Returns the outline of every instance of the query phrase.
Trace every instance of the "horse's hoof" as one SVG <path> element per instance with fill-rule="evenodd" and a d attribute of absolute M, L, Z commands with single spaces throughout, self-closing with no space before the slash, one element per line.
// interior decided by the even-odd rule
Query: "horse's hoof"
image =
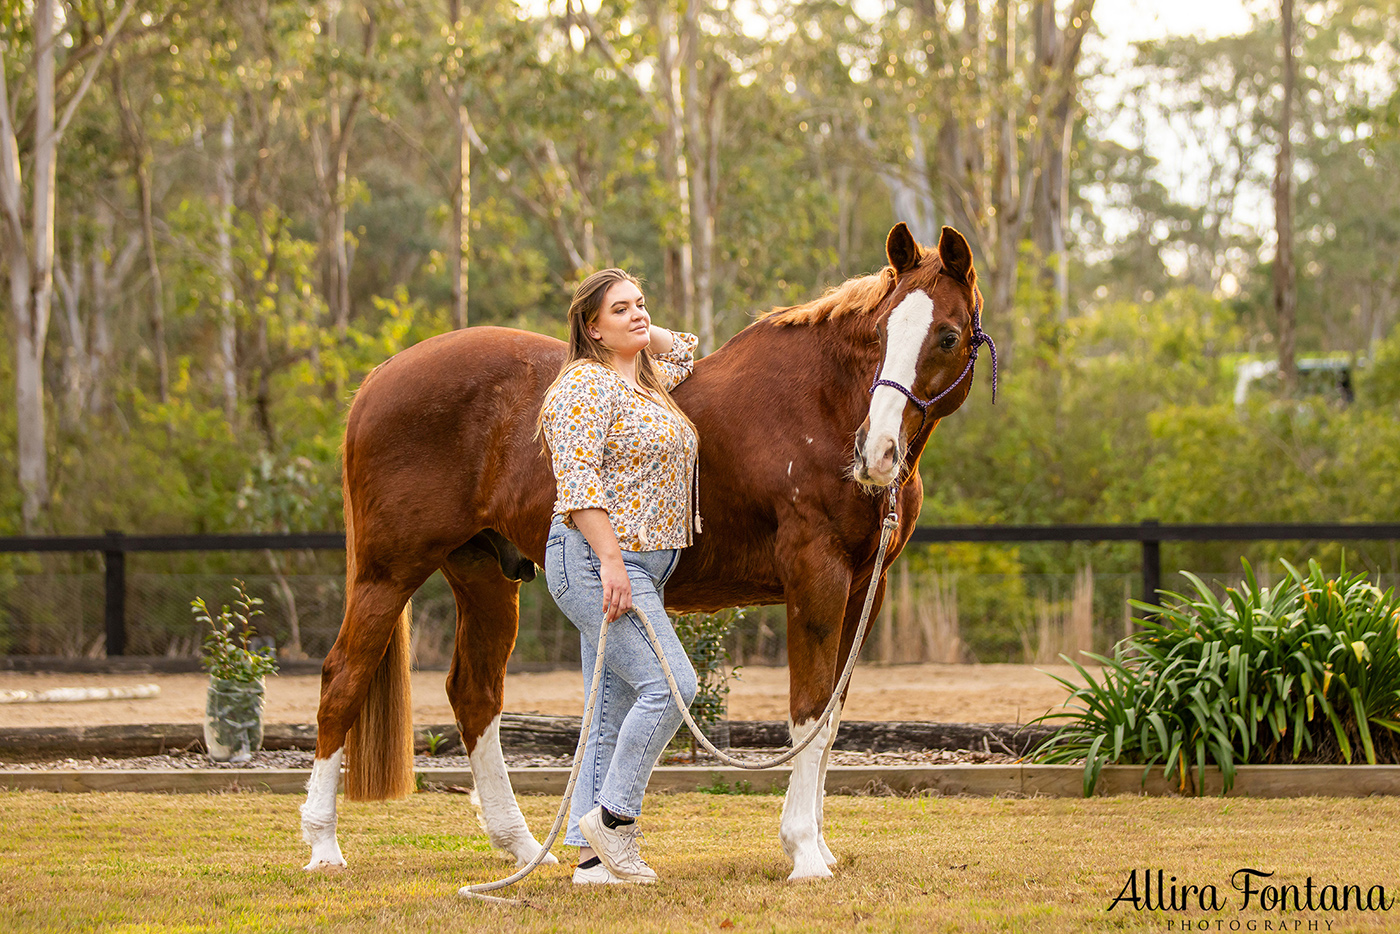
<path fill-rule="evenodd" d="M 831 851 L 823 838 L 818 838 L 818 847 L 823 860 L 828 867 L 833 867 L 837 864 L 838 860 Z"/>
<path fill-rule="evenodd" d="M 534 848 L 526 853 L 515 853 L 517 868 L 521 868 L 532 860 L 541 848 L 537 843 Z M 560 862 L 552 852 L 545 854 L 539 865 L 543 866 L 556 865 Z"/>
<path fill-rule="evenodd" d="M 337 872 L 346 869 L 347 865 L 343 858 L 336 860 L 330 860 L 317 858 L 313 858 L 304 868 L 304 871 L 326 871 Z"/>
<path fill-rule="evenodd" d="M 345 869 L 347 865 L 337 841 L 332 837 L 329 841 L 323 841 L 317 844 L 313 845 L 310 862 L 304 867 L 304 871 L 313 871 L 328 870 L 335 871 Z"/>
<path fill-rule="evenodd" d="M 812 881 L 833 878 L 833 873 L 819 853 L 809 849 L 800 852 L 794 862 L 794 867 L 787 881 Z"/>

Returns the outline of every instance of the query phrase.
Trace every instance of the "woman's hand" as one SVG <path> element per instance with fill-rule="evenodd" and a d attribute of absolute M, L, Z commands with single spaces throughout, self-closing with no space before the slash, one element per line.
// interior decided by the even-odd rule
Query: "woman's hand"
<path fill-rule="evenodd" d="M 590 509 L 574 510 L 571 514 L 573 521 L 600 559 L 600 577 L 604 592 L 604 611 L 607 622 L 611 623 L 633 607 L 630 580 L 621 556 L 621 549 L 606 510 L 599 508 Z"/>
<path fill-rule="evenodd" d="M 620 555 L 613 560 L 601 562 L 600 576 L 603 585 L 606 622 L 610 623 L 619 618 L 632 608 L 632 595 L 629 576 Z"/>

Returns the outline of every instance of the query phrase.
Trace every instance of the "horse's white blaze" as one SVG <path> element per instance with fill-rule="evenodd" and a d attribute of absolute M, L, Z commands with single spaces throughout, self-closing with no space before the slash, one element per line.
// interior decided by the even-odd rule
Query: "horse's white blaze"
<path fill-rule="evenodd" d="M 481 808 L 481 823 L 492 845 L 510 852 L 520 866 L 532 859 L 541 847 L 529 830 L 513 793 L 499 738 L 500 718 L 498 714 L 479 738 L 469 757 L 475 785 L 473 799 Z M 555 864 L 559 860 L 549 853 L 542 864 Z"/>
<path fill-rule="evenodd" d="M 312 848 L 311 859 L 305 869 L 312 870 L 324 867 L 344 867 L 346 863 L 336 840 L 336 796 L 339 784 L 343 752 L 343 748 L 337 750 L 327 759 L 315 759 L 307 786 L 307 800 L 301 807 L 303 838 Z"/>
<path fill-rule="evenodd" d="M 785 798 L 780 827 L 780 840 L 794 867 L 788 879 L 829 878 L 832 874 L 826 858 L 829 854 L 821 840 L 821 806 L 824 793 L 822 764 L 832 735 L 829 722 L 822 726 L 815 740 L 794 758 L 789 787 Z M 817 726 L 814 720 L 789 725 L 794 743 L 800 742 Z"/>
<path fill-rule="evenodd" d="M 915 377 L 920 351 L 932 324 L 934 307 L 931 299 L 923 290 L 914 290 L 907 295 L 890 315 L 887 325 L 886 351 L 879 378 L 894 382 L 911 389 Z M 881 462 L 893 445 L 897 451 L 903 415 L 908 400 L 904 395 L 887 386 L 879 386 L 874 390 L 869 411 L 869 427 L 862 455 L 871 479 L 883 485 L 893 481 L 897 463 L 887 465 Z"/>

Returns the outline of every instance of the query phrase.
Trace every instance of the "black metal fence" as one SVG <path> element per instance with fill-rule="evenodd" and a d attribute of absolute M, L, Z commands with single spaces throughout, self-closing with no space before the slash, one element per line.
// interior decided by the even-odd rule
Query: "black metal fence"
<path fill-rule="evenodd" d="M 1287 541 L 1400 541 L 1400 523 L 1161 524 L 1152 520 L 1134 524 L 1110 525 L 1001 525 L 918 527 L 910 544 L 983 543 L 1009 544 L 1097 542 L 1137 542 L 1142 550 L 1138 598 L 1152 604 L 1162 586 L 1161 545 L 1166 542 Z M 241 551 L 344 550 L 344 533 L 289 533 L 222 535 L 129 535 L 113 531 L 97 536 L 0 537 L 0 553 L 99 553 L 103 562 L 101 584 L 106 656 L 121 656 L 127 652 L 129 603 L 133 589 L 127 569 L 127 554 L 155 552 L 228 552 Z M 568 663 L 572 653 L 558 633 L 543 636 L 548 645 L 537 646 L 543 662 Z M 759 639 L 770 629 L 764 621 L 758 625 Z M 758 650 L 757 657 L 772 657 L 773 653 Z"/>

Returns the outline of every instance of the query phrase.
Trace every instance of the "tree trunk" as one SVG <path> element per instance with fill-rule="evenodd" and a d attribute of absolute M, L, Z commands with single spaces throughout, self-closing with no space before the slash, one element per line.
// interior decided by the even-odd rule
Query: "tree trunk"
<path fill-rule="evenodd" d="M 322 293 L 327 303 L 330 322 L 342 337 L 347 330 L 351 312 L 349 293 L 350 256 L 346 233 L 345 191 L 350 143 L 362 95 L 358 88 L 345 97 L 342 92 L 340 72 L 333 72 L 330 77 L 325 108 L 325 132 L 315 125 L 311 131 L 315 167 L 322 205 L 320 228 L 322 273 Z M 338 21 L 342 5 L 341 0 L 328 0 L 322 24 L 322 35 L 329 48 L 334 49 L 338 42 Z M 363 44 L 366 53 L 372 44 L 374 27 L 372 18 L 364 23 Z"/>
<path fill-rule="evenodd" d="M 19 145 L 12 117 L 14 108 L 4 64 L 0 61 L 0 210 L 4 227 L 3 246 L 8 270 L 15 335 L 17 468 L 21 497 L 21 520 L 25 533 L 34 532 L 48 503 L 46 429 L 43 390 L 43 358 L 52 303 L 56 167 L 59 139 L 135 3 L 127 0 L 105 35 L 86 40 L 100 46 L 77 89 L 70 96 L 61 121 L 56 118 L 55 77 L 55 0 L 32 0 L 33 108 L 32 208 L 29 218 L 25 218 Z"/>
<path fill-rule="evenodd" d="M 700 355 L 714 351 L 714 292 L 712 276 L 715 236 L 715 218 L 709 174 L 712 167 L 713 137 L 717 132 L 716 119 L 719 111 L 714 100 L 720 92 L 719 80 L 713 81 L 710 90 L 710 107 L 705 107 L 700 88 L 700 73 L 703 67 L 699 52 L 700 39 L 699 16 L 703 0 L 688 0 L 685 16 L 685 36 L 686 62 L 685 109 L 688 165 L 693 167 L 690 181 L 692 236 L 694 249 L 693 294 Z M 702 130 L 702 111 L 709 118 Z"/>
<path fill-rule="evenodd" d="M 307 657 L 302 645 L 298 613 L 295 597 L 280 563 L 271 549 L 265 549 L 264 553 L 273 572 L 286 611 L 289 631 L 289 640 L 280 653 L 281 657 L 290 659 L 303 660 Z"/>
<path fill-rule="evenodd" d="M 665 122 L 660 142 L 661 172 L 668 189 L 673 195 L 678 215 L 675 225 L 664 231 L 663 255 L 669 308 L 667 313 L 673 321 L 680 321 L 685 329 L 694 330 L 693 299 L 695 293 L 691 239 L 689 172 L 687 166 L 680 70 L 681 51 L 672 0 L 652 0 L 652 19 L 658 34 L 659 59 L 657 77 Z"/>
<path fill-rule="evenodd" d="M 467 129 L 470 125 L 470 115 L 467 107 L 463 101 L 456 109 L 454 123 L 457 159 L 453 197 L 453 224 L 454 242 L 452 246 L 454 261 L 453 292 L 454 320 L 457 328 L 468 327 L 469 264 L 471 187 L 470 176 L 470 143 Z"/>
<path fill-rule="evenodd" d="M 452 113 L 456 162 L 451 200 L 453 211 L 451 254 L 453 258 L 452 295 L 454 324 L 458 329 L 468 327 L 469 228 L 471 199 L 470 174 L 470 114 L 465 102 L 465 86 L 449 86 L 449 92 L 455 103 Z M 461 0 L 448 0 L 449 27 L 460 36 L 462 32 Z"/>
<path fill-rule="evenodd" d="M 1067 242 L 1068 163 L 1071 138 L 1070 103 L 1067 97 L 1055 103 L 1050 120 L 1043 125 L 1040 146 L 1042 167 L 1037 183 L 1036 210 L 1032 219 L 1032 235 L 1039 254 L 1042 283 L 1052 291 L 1057 319 L 1063 321 L 1068 318 L 1068 267 Z M 1064 37 L 1056 22 L 1055 8 L 1052 0 L 1037 0 L 1035 15 L 1036 58 L 1042 87 L 1049 88 L 1065 53 Z"/>
<path fill-rule="evenodd" d="M 18 250 L 10 249 L 10 274 L 11 300 L 15 321 L 16 410 L 18 441 L 18 476 L 22 496 L 21 511 L 22 527 L 25 534 L 34 534 L 38 529 L 39 517 L 48 506 L 46 430 L 42 383 L 44 342 L 39 336 L 47 329 L 39 325 L 46 314 L 40 310 L 36 292 L 31 287 L 29 260 L 22 247 Z"/>
<path fill-rule="evenodd" d="M 1295 356 L 1296 286 L 1293 250 L 1293 210 L 1292 206 L 1293 168 L 1293 153 L 1291 137 L 1296 66 L 1294 52 L 1294 15 L 1293 0 L 1281 0 L 1283 79 L 1283 97 L 1279 133 L 1279 148 L 1274 186 L 1277 246 L 1273 280 L 1273 295 L 1277 326 L 1279 372 L 1285 391 L 1291 393 L 1296 389 L 1298 377 Z"/>
<path fill-rule="evenodd" d="M 151 157 L 148 151 L 143 129 L 125 87 L 123 70 L 120 61 L 113 57 L 112 82 L 124 135 L 130 150 L 133 178 L 136 184 L 139 215 L 146 254 L 151 293 L 150 297 L 149 320 L 157 369 L 158 397 L 162 403 L 167 402 L 169 393 L 169 374 L 165 335 L 163 279 L 158 259 L 154 228 L 150 168 Z"/>
<path fill-rule="evenodd" d="M 220 281 L 220 372 L 226 422 L 234 428 L 237 414 L 238 388 L 236 351 L 237 341 L 232 243 L 235 171 L 234 136 L 234 119 L 231 113 L 224 117 L 221 133 L 221 147 L 217 175 L 219 207 L 218 244 L 218 261 Z"/>
<path fill-rule="evenodd" d="M 55 263 L 56 288 L 61 301 L 63 332 L 66 342 L 61 363 L 61 382 L 63 397 L 61 410 L 63 422 L 73 428 L 79 427 L 86 403 L 86 379 L 88 371 L 88 348 L 87 331 L 82 318 L 81 307 L 86 286 L 82 244 L 78 232 L 80 227 L 75 218 L 69 230 L 70 244 L 66 264 L 56 258 Z"/>
<path fill-rule="evenodd" d="M 33 7 L 35 63 L 35 134 L 31 228 L 31 254 L 25 250 L 23 235 L 9 238 L 11 294 L 16 321 L 16 406 L 18 442 L 18 472 L 22 497 L 21 516 L 24 532 L 33 534 L 48 503 L 46 429 L 43 390 L 43 358 L 51 309 L 57 143 L 55 128 L 55 0 L 36 0 Z M 11 130 L 6 148 L 14 153 L 13 194 L 22 198 L 17 147 Z M 6 120 L 8 130 L 10 100 L 7 93 L 0 103 L 7 109 Z"/>

